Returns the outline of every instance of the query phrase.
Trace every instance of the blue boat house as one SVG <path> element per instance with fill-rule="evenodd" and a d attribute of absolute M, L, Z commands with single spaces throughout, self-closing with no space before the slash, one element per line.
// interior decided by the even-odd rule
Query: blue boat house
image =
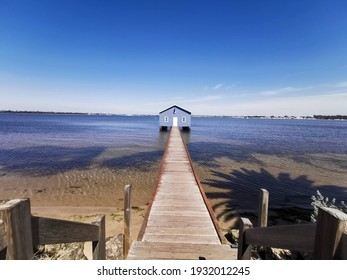
<path fill-rule="evenodd" d="M 182 128 L 182 130 L 190 130 L 191 122 L 191 112 L 188 111 L 176 105 L 173 106 L 164 110 L 159 113 L 159 120 L 160 130 L 166 130 L 170 127 L 176 126 Z"/>

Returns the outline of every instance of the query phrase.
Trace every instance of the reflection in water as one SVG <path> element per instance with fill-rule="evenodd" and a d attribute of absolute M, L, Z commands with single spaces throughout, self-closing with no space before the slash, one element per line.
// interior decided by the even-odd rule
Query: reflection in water
<path fill-rule="evenodd" d="M 184 140 L 187 145 L 190 144 L 191 140 L 191 135 L 190 131 L 182 131 L 182 136 Z"/>
<path fill-rule="evenodd" d="M 157 146 L 164 150 L 170 133 L 170 131 L 159 131 L 157 141 Z"/>

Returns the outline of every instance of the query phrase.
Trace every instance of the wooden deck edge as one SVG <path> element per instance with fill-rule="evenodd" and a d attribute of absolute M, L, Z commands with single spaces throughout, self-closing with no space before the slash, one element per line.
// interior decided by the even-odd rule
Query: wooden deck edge
<path fill-rule="evenodd" d="M 188 156 L 189 161 L 193 174 L 198 186 L 206 207 L 209 213 L 211 219 L 213 223 L 215 229 L 218 235 L 219 241 L 220 239 L 221 244 L 228 244 L 228 242 L 223 234 L 221 230 L 221 228 L 212 208 L 204 191 L 199 178 L 195 171 L 194 167 L 192 163 L 192 160 L 189 153 L 186 142 L 185 142 L 183 137 L 181 131 L 179 130 L 182 141 L 183 141 L 187 156 Z"/>
<path fill-rule="evenodd" d="M 208 244 L 176 243 L 168 242 L 170 243 L 160 242 L 150 242 L 134 241 L 133 244 L 132 249 L 127 256 L 127 260 L 197 260 L 201 258 L 209 260 L 237 260 L 237 249 L 225 244 Z"/>
<path fill-rule="evenodd" d="M 172 128 L 171 128 L 169 133 L 168 140 L 166 144 L 164 153 L 162 158 L 160 170 L 157 180 L 156 185 L 154 189 L 150 200 L 149 201 L 147 208 L 147 210 L 144 217 L 144 220 L 140 229 L 137 239 L 137 241 L 142 241 L 145 231 L 145 230 L 147 226 L 148 220 L 151 210 L 157 191 L 159 187 L 160 179 L 161 179 L 164 168 L 164 165 L 167 154 L 168 148 L 171 138 Z"/>

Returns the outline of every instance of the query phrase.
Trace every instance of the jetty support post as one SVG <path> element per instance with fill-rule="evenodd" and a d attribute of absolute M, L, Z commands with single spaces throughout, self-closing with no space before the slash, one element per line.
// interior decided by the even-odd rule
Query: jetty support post
<path fill-rule="evenodd" d="M 5 227 L 7 239 L 7 248 L 6 259 L 11 260 L 28 260 L 33 259 L 33 248 L 32 233 L 31 216 L 30 199 L 15 199 L 4 203 L 0 205 L 0 219 L 3 220 Z"/>
<path fill-rule="evenodd" d="M 260 189 L 259 204 L 258 222 L 258 226 L 261 227 L 267 227 L 268 221 L 268 212 L 269 196 L 269 192 L 265 189 Z"/>
<path fill-rule="evenodd" d="M 319 260 L 326 260 L 339 259 L 339 246 L 344 234 L 347 229 L 347 215 L 338 209 L 332 208 L 323 207 L 318 209 L 318 215 L 314 247 L 313 258 Z"/>
<path fill-rule="evenodd" d="M 124 227 L 123 248 L 123 257 L 125 260 L 127 256 L 130 248 L 131 242 L 131 211 L 132 207 L 131 202 L 131 185 L 126 185 L 124 189 Z"/>
<path fill-rule="evenodd" d="M 239 221 L 240 225 L 239 230 L 239 235 L 238 254 L 237 259 L 240 260 L 250 260 L 251 258 L 251 245 L 246 243 L 245 236 L 246 235 L 245 231 L 248 229 L 253 228 L 253 226 L 250 220 L 246 218 L 241 218 Z"/>
<path fill-rule="evenodd" d="M 93 241 L 92 243 L 93 255 L 93 260 L 106 260 L 106 249 L 105 230 L 105 216 L 103 215 L 96 217 L 96 219 L 91 223 L 98 226 L 99 228 L 99 237 L 97 241 Z"/>
<path fill-rule="evenodd" d="M 261 188 L 259 193 L 259 197 L 258 222 L 258 227 L 267 227 L 268 223 L 268 214 L 269 196 L 269 192 L 265 189 Z M 265 247 L 259 246 L 257 248 L 258 252 L 262 259 L 266 259 L 267 254 L 269 254 L 271 250 L 269 247 Z"/>

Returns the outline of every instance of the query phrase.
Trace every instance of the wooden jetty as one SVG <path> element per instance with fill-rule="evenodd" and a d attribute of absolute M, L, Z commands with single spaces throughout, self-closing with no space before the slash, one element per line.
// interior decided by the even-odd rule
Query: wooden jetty
<path fill-rule="evenodd" d="M 137 241 L 132 243 L 127 259 L 236 259 L 237 250 L 225 244 L 224 237 L 220 234 L 218 223 L 209 204 L 206 196 L 194 171 L 190 157 L 178 127 L 172 127 L 162 162 L 160 175 L 156 189 L 152 199 L 149 204 L 145 219 Z"/>
<path fill-rule="evenodd" d="M 309 224 L 285 225 L 267 227 L 269 193 L 264 189 L 260 190 L 258 222 L 258 227 L 254 227 L 250 220 L 242 217 L 239 222 L 239 233 L 238 248 L 231 248 L 221 234 L 218 224 L 206 196 L 194 171 L 190 157 L 185 144 L 177 127 L 172 127 L 164 155 L 157 186 L 148 207 L 144 222 L 137 241 L 131 242 L 130 238 L 131 220 L 131 185 L 125 186 L 124 208 L 124 256 L 128 259 L 205 259 L 209 260 L 236 259 L 251 259 L 251 246 L 258 246 L 262 250 L 271 247 L 311 253 L 313 258 L 326 260 L 337 259 L 347 260 L 347 214 L 337 209 L 322 207 L 318 210 L 317 224 Z M 29 199 L 15 199 L 0 204 L 0 260 L 33 259 L 33 247 L 39 245 L 92 241 L 93 259 L 106 259 L 105 216 L 97 216 L 92 224 L 32 216 Z"/>

